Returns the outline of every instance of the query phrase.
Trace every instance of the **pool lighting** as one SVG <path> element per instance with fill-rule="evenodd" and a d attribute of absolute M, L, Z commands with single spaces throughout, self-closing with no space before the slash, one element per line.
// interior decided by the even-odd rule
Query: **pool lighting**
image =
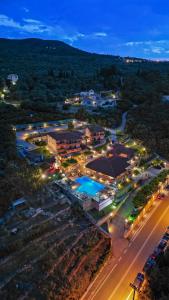
<path fill-rule="evenodd" d="M 72 185 L 71 189 L 72 187 L 72 190 L 75 190 L 77 187 L 77 185 Z"/>

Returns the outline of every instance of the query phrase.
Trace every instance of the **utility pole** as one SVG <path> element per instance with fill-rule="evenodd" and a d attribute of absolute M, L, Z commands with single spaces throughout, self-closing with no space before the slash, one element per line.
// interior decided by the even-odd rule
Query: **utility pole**
<path fill-rule="evenodd" d="M 133 300 L 135 300 L 135 295 L 136 291 L 137 290 L 133 289 Z"/>

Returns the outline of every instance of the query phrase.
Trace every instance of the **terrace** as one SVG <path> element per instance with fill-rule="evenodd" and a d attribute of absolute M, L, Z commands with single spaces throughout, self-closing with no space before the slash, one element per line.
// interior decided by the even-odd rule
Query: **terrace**
<path fill-rule="evenodd" d="M 87 176 L 81 176 L 70 182 L 70 187 L 73 195 L 74 194 L 79 199 L 84 209 L 89 210 L 93 208 L 97 209 L 99 211 L 101 210 L 113 202 L 114 198 L 115 192 L 113 188 L 108 186 L 107 185 L 95 180 L 94 179 Z"/>

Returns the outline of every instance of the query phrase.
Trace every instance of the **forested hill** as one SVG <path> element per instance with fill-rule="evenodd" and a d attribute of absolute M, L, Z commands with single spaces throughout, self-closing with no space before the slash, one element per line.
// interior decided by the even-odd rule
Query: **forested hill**
<path fill-rule="evenodd" d="M 5 55 L 8 51 L 9 56 L 11 53 L 12 55 L 16 54 L 18 56 L 23 54 L 27 55 L 31 53 L 34 54 L 42 55 L 43 54 L 59 56 L 75 56 L 73 55 L 79 56 L 92 55 L 87 52 L 80 50 L 60 41 L 50 40 L 44 40 L 33 38 L 19 40 L 12 39 L 8 39 L 0 38 L 0 47 L 1 55 Z"/>
<path fill-rule="evenodd" d="M 81 90 L 93 88 L 100 89 L 104 85 L 100 84 L 98 87 L 98 81 L 96 77 L 99 70 L 104 67 L 110 66 L 119 60 L 119 57 L 94 54 L 79 50 L 64 43 L 59 41 L 51 41 L 36 39 L 13 40 L 7 39 L 0 39 L 0 78 L 3 80 L 8 74 L 13 73 L 18 74 L 19 78 L 18 84 L 12 96 L 13 100 L 30 101 L 38 100 L 50 102 L 57 101 L 64 99 L 65 97 Z"/>
<path fill-rule="evenodd" d="M 139 102 L 141 97 L 144 99 L 144 93 L 149 91 L 153 86 L 158 87 L 158 92 L 164 91 L 164 93 L 168 93 L 169 63 L 159 63 L 133 58 L 127 62 L 127 59 L 117 56 L 93 54 L 75 48 L 59 41 L 35 39 L 30 39 L 16 40 L 4 39 L 0 39 L 0 88 L 4 87 L 4 81 L 8 74 L 14 73 L 18 75 L 19 79 L 17 85 L 10 90 L 10 97 L 9 101 L 32 102 L 51 103 L 56 103 L 77 92 L 90 89 L 100 90 L 107 89 L 123 89 L 127 98 L 135 99 Z M 122 88 L 120 83 L 124 83 Z"/>
<path fill-rule="evenodd" d="M 93 68 L 96 69 L 100 66 L 109 65 L 118 60 L 119 60 L 119 57 L 107 55 L 102 55 L 89 53 L 78 49 L 71 46 L 65 43 L 60 41 L 50 40 L 44 40 L 31 38 L 31 39 L 16 40 L 6 39 L 0 39 L 0 62 L 1 74 L 6 74 L 10 72 L 16 73 L 20 75 L 25 75 L 25 72 L 29 70 L 29 72 L 40 72 L 45 71 L 49 68 L 53 68 L 55 71 L 62 70 L 72 70 L 81 72 L 85 75 L 93 72 Z M 83 69 L 80 68 L 83 66 Z"/>

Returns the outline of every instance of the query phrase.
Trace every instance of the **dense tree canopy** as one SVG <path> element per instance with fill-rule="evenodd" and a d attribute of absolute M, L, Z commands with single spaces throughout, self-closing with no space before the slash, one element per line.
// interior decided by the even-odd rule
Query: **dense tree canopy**
<path fill-rule="evenodd" d="M 168 300 L 169 298 L 169 279 L 168 281 L 169 275 L 169 250 L 167 250 L 164 255 L 161 256 L 161 257 L 148 275 L 146 285 L 144 289 L 139 298 L 141 300 L 153 300 L 151 299 L 158 300 Z"/>

